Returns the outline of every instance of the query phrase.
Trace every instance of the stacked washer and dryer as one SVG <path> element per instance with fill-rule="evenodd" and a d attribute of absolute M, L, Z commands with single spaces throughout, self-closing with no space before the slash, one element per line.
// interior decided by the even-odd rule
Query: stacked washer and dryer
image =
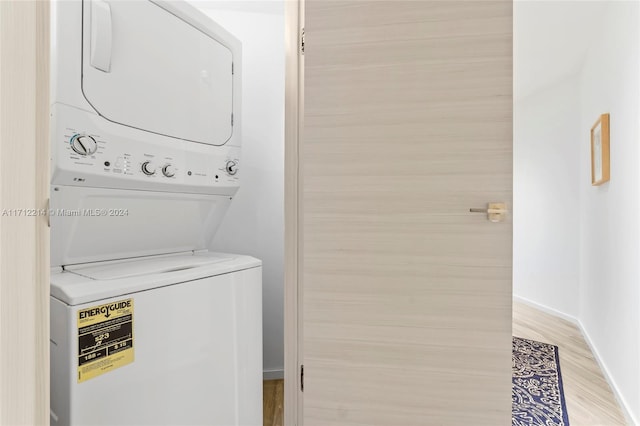
<path fill-rule="evenodd" d="M 51 424 L 56 425 L 262 425 L 261 261 L 248 256 L 214 253 L 207 250 L 239 186 L 241 62 L 241 45 L 230 33 L 184 2 L 79 0 L 52 3 L 51 212 Z"/>

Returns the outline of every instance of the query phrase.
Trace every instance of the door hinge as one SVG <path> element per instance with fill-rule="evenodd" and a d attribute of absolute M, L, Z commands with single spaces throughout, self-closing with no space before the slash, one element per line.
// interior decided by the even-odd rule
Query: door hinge
<path fill-rule="evenodd" d="M 300 51 L 303 56 L 305 53 L 305 29 L 303 28 L 301 29 L 300 42 Z"/>
<path fill-rule="evenodd" d="M 300 386 L 301 392 L 304 392 L 304 365 L 301 365 L 300 370 Z"/>
<path fill-rule="evenodd" d="M 231 117 L 231 126 L 235 125 L 234 124 L 234 116 L 232 112 Z"/>

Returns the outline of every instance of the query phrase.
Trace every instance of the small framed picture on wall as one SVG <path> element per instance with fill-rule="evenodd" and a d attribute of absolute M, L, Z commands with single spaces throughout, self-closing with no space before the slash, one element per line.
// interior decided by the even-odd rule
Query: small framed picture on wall
<path fill-rule="evenodd" d="M 609 113 L 601 115 L 591 129 L 591 178 L 593 186 L 601 185 L 610 180 L 610 151 L 609 128 Z"/>

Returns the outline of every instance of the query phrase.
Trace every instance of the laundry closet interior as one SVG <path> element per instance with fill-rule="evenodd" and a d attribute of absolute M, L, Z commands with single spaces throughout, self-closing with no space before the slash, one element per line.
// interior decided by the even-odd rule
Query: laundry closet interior
<path fill-rule="evenodd" d="M 283 298 L 284 276 L 284 146 L 285 26 L 284 1 L 129 1 L 81 0 L 51 2 L 50 162 L 51 342 L 51 425 L 262 425 L 262 381 L 284 378 Z"/>

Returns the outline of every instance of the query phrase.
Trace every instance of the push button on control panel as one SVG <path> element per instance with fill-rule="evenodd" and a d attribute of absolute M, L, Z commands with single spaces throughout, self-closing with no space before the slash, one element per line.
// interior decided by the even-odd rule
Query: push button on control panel
<path fill-rule="evenodd" d="M 76 134 L 71 138 L 70 143 L 71 147 L 73 151 L 82 156 L 86 156 L 94 154 L 97 150 L 97 144 L 96 140 L 92 137 L 87 135 L 80 134 Z"/>

